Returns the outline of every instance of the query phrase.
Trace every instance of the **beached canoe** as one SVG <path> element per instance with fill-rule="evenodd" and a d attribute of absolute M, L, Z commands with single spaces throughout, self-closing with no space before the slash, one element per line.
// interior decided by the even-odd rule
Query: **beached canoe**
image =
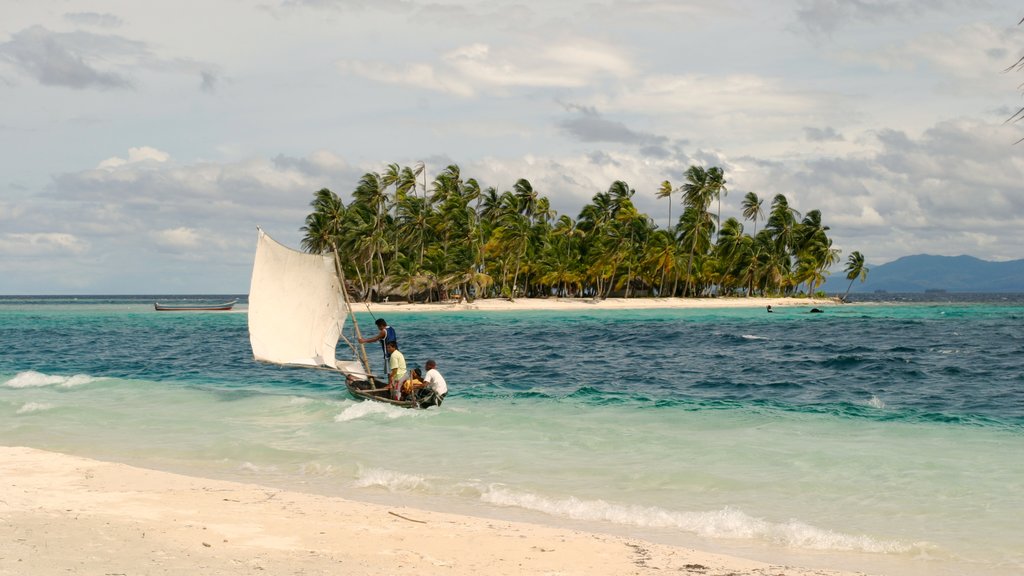
<path fill-rule="evenodd" d="M 233 301 L 223 303 L 213 304 L 182 303 L 170 304 L 162 304 L 158 302 L 153 303 L 155 310 L 160 311 L 227 311 L 232 309 L 238 300 L 231 300 Z"/>

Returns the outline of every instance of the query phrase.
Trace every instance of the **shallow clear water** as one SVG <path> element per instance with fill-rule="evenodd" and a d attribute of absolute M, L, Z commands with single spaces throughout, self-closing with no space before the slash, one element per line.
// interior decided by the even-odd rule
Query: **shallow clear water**
<path fill-rule="evenodd" d="M 808 315 L 807 308 L 628 311 L 392 314 L 386 319 L 398 329 L 403 350 L 413 365 L 435 356 L 453 391 L 440 409 L 412 411 L 352 401 L 332 373 L 259 365 L 250 357 L 244 304 L 229 314 L 153 312 L 153 297 L 65 298 L 0 298 L 0 441 L 152 467 L 380 501 L 624 534 L 786 563 L 890 574 L 1020 574 L 1024 567 L 1024 404 L 1024 298 L 1014 295 L 949 297 L 945 302 L 861 302 Z"/>

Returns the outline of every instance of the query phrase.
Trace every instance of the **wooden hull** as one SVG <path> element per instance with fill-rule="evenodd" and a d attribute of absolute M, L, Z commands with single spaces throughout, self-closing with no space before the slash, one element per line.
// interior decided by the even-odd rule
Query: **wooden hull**
<path fill-rule="evenodd" d="M 404 408 L 421 408 L 419 400 L 394 400 L 391 396 L 391 391 L 383 384 L 375 380 L 369 381 L 347 381 L 346 383 L 350 394 L 356 399 L 380 402 Z"/>
<path fill-rule="evenodd" d="M 230 311 L 237 302 L 237 300 L 233 301 L 219 304 L 211 304 L 207 305 L 197 304 L 166 304 L 154 303 L 155 310 L 160 311 Z"/>

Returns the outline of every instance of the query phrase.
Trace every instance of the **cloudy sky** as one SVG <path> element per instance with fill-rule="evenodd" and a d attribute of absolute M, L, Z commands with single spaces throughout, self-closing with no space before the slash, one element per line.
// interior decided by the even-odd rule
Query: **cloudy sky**
<path fill-rule="evenodd" d="M 426 163 L 429 178 L 452 162 L 483 185 L 508 190 L 518 178 L 528 178 L 559 213 L 575 217 L 594 194 L 622 179 L 636 189 L 635 203 L 664 227 L 669 204 L 654 195 L 663 179 L 679 185 L 688 165 L 722 166 L 729 183 L 722 214 L 738 216 L 740 199 L 749 190 L 768 200 L 782 192 L 800 212 L 819 208 L 843 257 L 858 249 L 875 265 L 913 254 L 972 255 L 991 260 L 1024 259 L 1024 142 L 1024 124 L 1004 123 L 1024 101 L 1017 89 L 1024 75 L 1003 73 L 1024 51 L 1023 11 L 1008 0 L 483 0 L 174 0 L 0 0 L 0 294 L 246 293 L 258 224 L 282 242 L 296 247 L 313 192 L 327 186 L 347 200 L 360 175 L 392 164 Z"/>

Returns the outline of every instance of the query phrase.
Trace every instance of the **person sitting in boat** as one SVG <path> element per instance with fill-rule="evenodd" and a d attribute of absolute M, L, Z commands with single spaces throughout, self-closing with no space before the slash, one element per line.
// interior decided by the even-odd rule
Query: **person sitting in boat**
<path fill-rule="evenodd" d="M 401 398 L 402 385 L 407 377 L 407 369 L 404 356 L 398 349 L 397 341 L 390 341 L 385 344 L 388 357 L 388 388 L 391 390 L 393 399 L 398 400 Z"/>
<path fill-rule="evenodd" d="M 359 343 L 370 343 L 380 341 L 384 355 L 385 365 L 386 371 L 390 370 L 389 365 L 390 355 L 387 348 L 388 342 L 393 342 L 397 345 L 397 334 L 394 328 L 389 326 L 383 318 L 378 318 L 375 323 L 379 330 L 378 334 L 372 337 L 364 338 L 359 338 Z"/>
<path fill-rule="evenodd" d="M 447 394 L 448 389 L 447 384 L 445 379 L 437 369 L 436 360 L 430 359 L 425 362 L 426 373 L 423 378 L 423 382 L 417 395 L 421 406 L 425 407 L 431 405 L 440 406 Z"/>
<path fill-rule="evenodd" d="M 424 384 L 422 378 L 422 374 L 420 368 L 416 367 L 409 371 L 409 378 L 403 383 L 402 390 L 402 399 L 409 399 L 413 397 L 415 391 L 422 388 Z"/>

